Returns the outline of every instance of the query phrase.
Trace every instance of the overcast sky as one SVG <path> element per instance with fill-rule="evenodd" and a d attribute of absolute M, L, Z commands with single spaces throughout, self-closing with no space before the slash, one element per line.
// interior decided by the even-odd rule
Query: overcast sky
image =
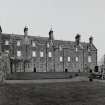
<path fill-rule="evenodd" d="M 52 24 L 52 26 L 54 30 L 54 35 L 55 39 L 71 40 L 74 41 L 75 36 L 77 33 L 81 34 L 81 41 L 83 41 L 87 42 L 89 37 L 92 36 L 94 37 L 94 43 L 98 50 L 98 59 L 99 59 L 104 55 L 105 51 L 105 4 L 105 0 L 0 0 L 0 24 L 2 27 L 4 33 L 8 33 L 23 34 L 23 29 L 25 25 L 28 25 L 29 29 L 29 34 L 37 36 L 37 35 L 44 36 L 48 36 L 48 32 Z"/>

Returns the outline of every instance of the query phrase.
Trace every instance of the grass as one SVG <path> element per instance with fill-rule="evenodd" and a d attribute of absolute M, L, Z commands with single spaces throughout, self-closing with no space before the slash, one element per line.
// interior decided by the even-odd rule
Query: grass
<path fill-rule="evenodd" d="M 105 85 L 104 83 L 94 82 L 71 82 L 69 83 L 58 83 L 40 84 L 0 84 L 0 105 L 105 105 Z"/>

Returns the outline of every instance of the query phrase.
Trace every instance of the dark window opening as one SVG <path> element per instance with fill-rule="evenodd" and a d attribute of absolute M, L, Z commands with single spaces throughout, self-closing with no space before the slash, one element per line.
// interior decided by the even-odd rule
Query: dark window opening
<path fill-rule="evenodd" d="M 65 69 L 65 72 L 68 72 L 68 69 Z"/>
<path fill-rule="evenodd" d="M 92 69 L 90 69 L 89 72 L 92 73 Z"/>
<path fill-rule="evenodd" d="M 34 67 L 34 72 L 36 72 L 36 67 Z"/>

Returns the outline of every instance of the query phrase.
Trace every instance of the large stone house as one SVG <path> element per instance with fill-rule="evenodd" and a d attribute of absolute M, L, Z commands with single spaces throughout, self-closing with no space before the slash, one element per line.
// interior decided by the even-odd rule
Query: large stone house
<path fill-rule="evenodd" d="M 93 38 L 91 37 L 89 38 L 89 42 L 85 43 L 86 42 L 81 42 L 79 33 L 76 35 L 75 40 L 76 41 L 69 41 L 59 40 L 55 40 L 53 34 L 53 30 L 51 29 L 49 33 L 49 36 L 47 37 L 32 36 L 28 35 L 28 27 L 25 27 L 24 30 L 24 35 L 10 34 L 4 34 L 0 28 L 0 50 L 2 53 L 6 53 L 5 52 L 9 54 L 11 70 L 11 72 L 76 72 L 80 71 L 82 72 L 88 70 L 85 68 L 89 68 L 94 69 L 94 68 L 97 64 L 97 50 L 93 43 Z"/>

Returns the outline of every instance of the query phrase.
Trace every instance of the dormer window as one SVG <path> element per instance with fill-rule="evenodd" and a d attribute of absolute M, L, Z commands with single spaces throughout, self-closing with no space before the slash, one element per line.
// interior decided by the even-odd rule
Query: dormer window
<path fill-rule="evenodd" d="M 17 46 L 20 46 L 20 41 L 17 41 Z"/>
<path fill-rule="evenodd" d="M 36 45 L 35 41 L 32 41 L 32 47 L 36 47 Z"/>
<path fill-rule="evenodd" d="M 59 45 L 59 50 L 62 51 L 62 47 L 60 46 Z"/>
<path fill-rule="evenodd" d="M 7 40 L 5 40 L 5 45 L 9 45 L 9 41 Z"/>
<path fill-rule="evenodd" d="M 77 53 L 78 49 L 76 46 L 76 51 Z"/>
<path fill-rule="evenodd" d="M 89 46 L 87 46 L 87 49 L 89 53 L 91 51 Z"/>

